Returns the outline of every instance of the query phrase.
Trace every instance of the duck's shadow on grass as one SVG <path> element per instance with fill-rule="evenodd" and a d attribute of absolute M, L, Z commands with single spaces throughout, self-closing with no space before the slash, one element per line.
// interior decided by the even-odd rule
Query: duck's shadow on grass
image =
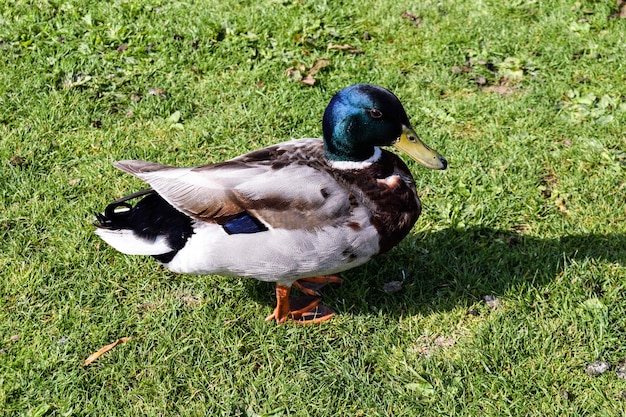
<path fill-rule="evenodd" d="M 383 314 L 391 316 L 426 314 L 435 311 L 446 311 L 461 307 L 467 308 L 489 296 L 499 297 L 511 289 L 519 289 L 530 286 L 540 289 L 561 276 L 568 265 L 579 265 L 584 269 L 595 269 L 600 261 L 626 265 L 626 233 L 569 235 L 554 239 L 541 239 L 517 232 L 487 228 L 470 228 L 464 230 L 448 229 L 409 235 L 398 247 L 360 267 L 340 275 L 346 280 L 343 286 L 323 289 L 324 303 L 340 314 Z M 250 295 L 261 303 L 274 304 L 273 287 L 263 283 L 252 282 L 250 286 Z M 602 295 L 601 283 L 605 274 L 591 272 L 579 274 L 590 292 Z"/>

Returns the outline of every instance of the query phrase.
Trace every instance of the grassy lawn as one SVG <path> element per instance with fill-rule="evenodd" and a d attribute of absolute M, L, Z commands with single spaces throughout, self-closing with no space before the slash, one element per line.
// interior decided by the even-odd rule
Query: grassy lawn
<path fill-rule="evenodd" d="M 262 0 L 258 1 L 172 0 L 0 0 L 0 414 L 33 416 L 186 415 L 267 416 L 611 416 L 626 415 L 626 371 L 616 372 L 626 353 L 626 19 L 608 18 L 617 11 L 615 1 L 497 0 L 354 1 Z M 172 274 L 150 259 L 120 255 L 93 235 L 92 216 L 111 200 L 144 187 L 140 181 L 111 167 L 116 159 L 145 159 L 184 166 L 215 162 L 289 138 L 320 136 L 322 112 L 334 92 L 357 81 L 380 84 L 400 97 L 418 134 L 451 162 L 447 172 L 428 171 L 411 163 L 425 210 L 412 232 L 395 250 L 343 275 L 346 285 L 325 290 L 324 302 L 339 314 L 330 322 L 306 327 L 264 322 L 274 305 L 273 285 L 243 279 Z M 86 367 L 81 364 L 92 352 L 122 337 L 133 337 Z M 606 360 L 613 368 L 597 376 L 589 375 L 587 363 Z"/>

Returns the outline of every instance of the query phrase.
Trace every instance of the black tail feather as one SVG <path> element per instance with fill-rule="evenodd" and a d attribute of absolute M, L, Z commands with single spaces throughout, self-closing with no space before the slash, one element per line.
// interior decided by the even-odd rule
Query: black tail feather
<path fill-rule="evenodd" d="M 149 194 L 157 194 L 153 189 L 145 189 L 128 195 L 114 201 L 107 205 L 103 213 L 96 213 L 95 215 L 97 220 L 94 224 L 95 227 L 115 230 L 122 229 L 132 229 L 131 221 L 130 220 L 133 206 L 129 203 L 127 201 Z M 121 206 L 123 209 L 119 210 Z"/>
<path fill-rule="evenodd" d="M 153 241 L 159 236 L 164 236 L 173 251 L 163 255 L 153 256 L 163 263 L 169 262 L 178 251 L 183 248 L 188 239 L 193 233 L 191 219 L 173 207 L 168 203 L 152 189 L 146 189 L 126 196 L 112 202 L 105 208 L 104 213 L 97 213 L 94 225 L 99 228 L 114 230 L 126 229 L 132 230 L 135 235 L 144 239 Z M 145 196 L 133 206 L 127 201 Z"/>

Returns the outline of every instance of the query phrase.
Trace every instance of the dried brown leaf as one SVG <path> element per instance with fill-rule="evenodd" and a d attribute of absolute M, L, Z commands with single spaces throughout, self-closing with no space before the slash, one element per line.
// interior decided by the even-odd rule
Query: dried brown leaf
<path fill-rule="evenodd" d="M 329 59 L 327 59 L 323 58 L 316 61 L 309 71 L 308 74 L 309 76 L 313 76 L 323 68 L 329 65 L 330 63 Z"/>
<path fill-rule="evenodd" d="M 415 27 L 419 27 L 420 26 L 422 22 L 422 18 L 409 11 L 406 11 L 402 13 L 401 17 L 410 21 Z"/>
<path fill-rule="evenodd" d="M 130 341 L 133 337 L 123 337 L 110 344 L 103 347 L 97 351 L 93 353 L 83 362 L 82 366 L 88 366 L 96 360 L 101 356 L 115 347 L 120 344 Z"/>
<path fill-rule="evenodd" d="M 329 43 L 328 48 L 330 50 L 336 50 L 345 51 L 352 54 L 359 54 L 363 53 L 363 51 L 348 44 L 345 44 L 341 45 L 337 44 Z"/>
<path fill-rule="evenodd" d="M 472 68 L 471 69 L 471 65 L 465 65 L 461 66 L 454 66 L 450 69 L 454 73 L 458 73 L 471 72 Z"/>
<path fill-rule="evenodd" d="M 542 177 L 542 183 L 549 185 L 555 184 L 558 182 L 558 178 L 555 171 L 551 169 Z"/>
<path fill-rule="evenodd" d="M 299 81 L 303 78 L 302 77 L 300 70 L 299 70 L 294 67 L 290 67 L 286 69 L 286 74 L 289 79 L 293 81 Z"/>
<path fill-rule="evenodd" d="M 15 155 L 10 158 L 9 163 L 13 166 L 22 166 L 26 164 L 26 158 L 23 157 L 18 155 Z"/>
<path fill-rule="evenodd" d="M 625 379 L 626 381 L 626 361 L 624 361 L 618 363 L 616 371 L 616 376 L 621 379 Z"/>
<path fill-rule="evenodd" d="M 486 85 L 487 83 L 487 81 L 485 77 L 481 75 L 481 76 L 476 77 L 475 81 L 477 85 L 482 86 Z"/>
<path fill-rule="evenodd" d="M 307 85 L 314 86 L 314 85 L 316 81 L 311 75 L 306 75 L 305 77 L 300 80 L 300 82 Z"/>
<path fill-rule="evenodd" d="M 160 88 L 156 87 L 157 88 L 150 88 L 148 91 L 148 95 L 157 96 L 162 97 L 160 98 L 165 98 L 167 95 L 166 91 Z"/>
<path fill-rule="evenodd" d="M 420 335 L 416 340 L 413 345 L 411 349 L 415 351 L 420 355 L 424 357 L 430 357 L 436 351 L 440 349 L 444 349 L 452 347 L 456 344 L 456 340 L 452 337 L 436 336 L 428 336 Z"/>
<path fill-rule="evenodd" d="M 328 48 L 329 49 L 344 50 L 348 50 L 354 48 L 348 44 L 342 44 L 344 45 L 329 43 Z"/>
<path fill-rule="evenodd" d="M 509 96 L 513 94 L 515 90 L 514 88 L 509 86 L 503 85 L 493 85 L 495 86 L 490 86 L 485 88 L 484 90 L 488 92 L 492 92 L 498 94 L 502 96 Z"/>
<path fill-rule="evenodd" d="M 307 71 L 305 65 L 300 65 L 288 68 L 286 71 L 287 77 L 293 81 L 298 81 L 304 84 L 312 86 L 316 83 L 315 75 L 322 69 L 330 64 L 330 60 L 324 58 L 316 61 L 311 68 Z M 302 75 L 306 70 L 306 75 Z"/>

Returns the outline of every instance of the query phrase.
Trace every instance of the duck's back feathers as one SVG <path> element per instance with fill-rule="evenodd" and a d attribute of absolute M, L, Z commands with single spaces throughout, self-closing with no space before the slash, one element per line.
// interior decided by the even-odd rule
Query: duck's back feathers
<path fill-rule="evenodd" d="M 144 180 L 162 197 L 179 211 L 198 221 L 222 224 L 246 212 L 270 228 L 311 230 L 331 224 L 349 212 L 350 206 L 345 188 L 338 184 L 328 170 L 328 166 L 324 163 L 322 142 L 316 139 L 287 142 L 245 155 L 226 162 L 192 168 L 176 168 L 144 161 L 119 161 L 115 166 Z"/>

